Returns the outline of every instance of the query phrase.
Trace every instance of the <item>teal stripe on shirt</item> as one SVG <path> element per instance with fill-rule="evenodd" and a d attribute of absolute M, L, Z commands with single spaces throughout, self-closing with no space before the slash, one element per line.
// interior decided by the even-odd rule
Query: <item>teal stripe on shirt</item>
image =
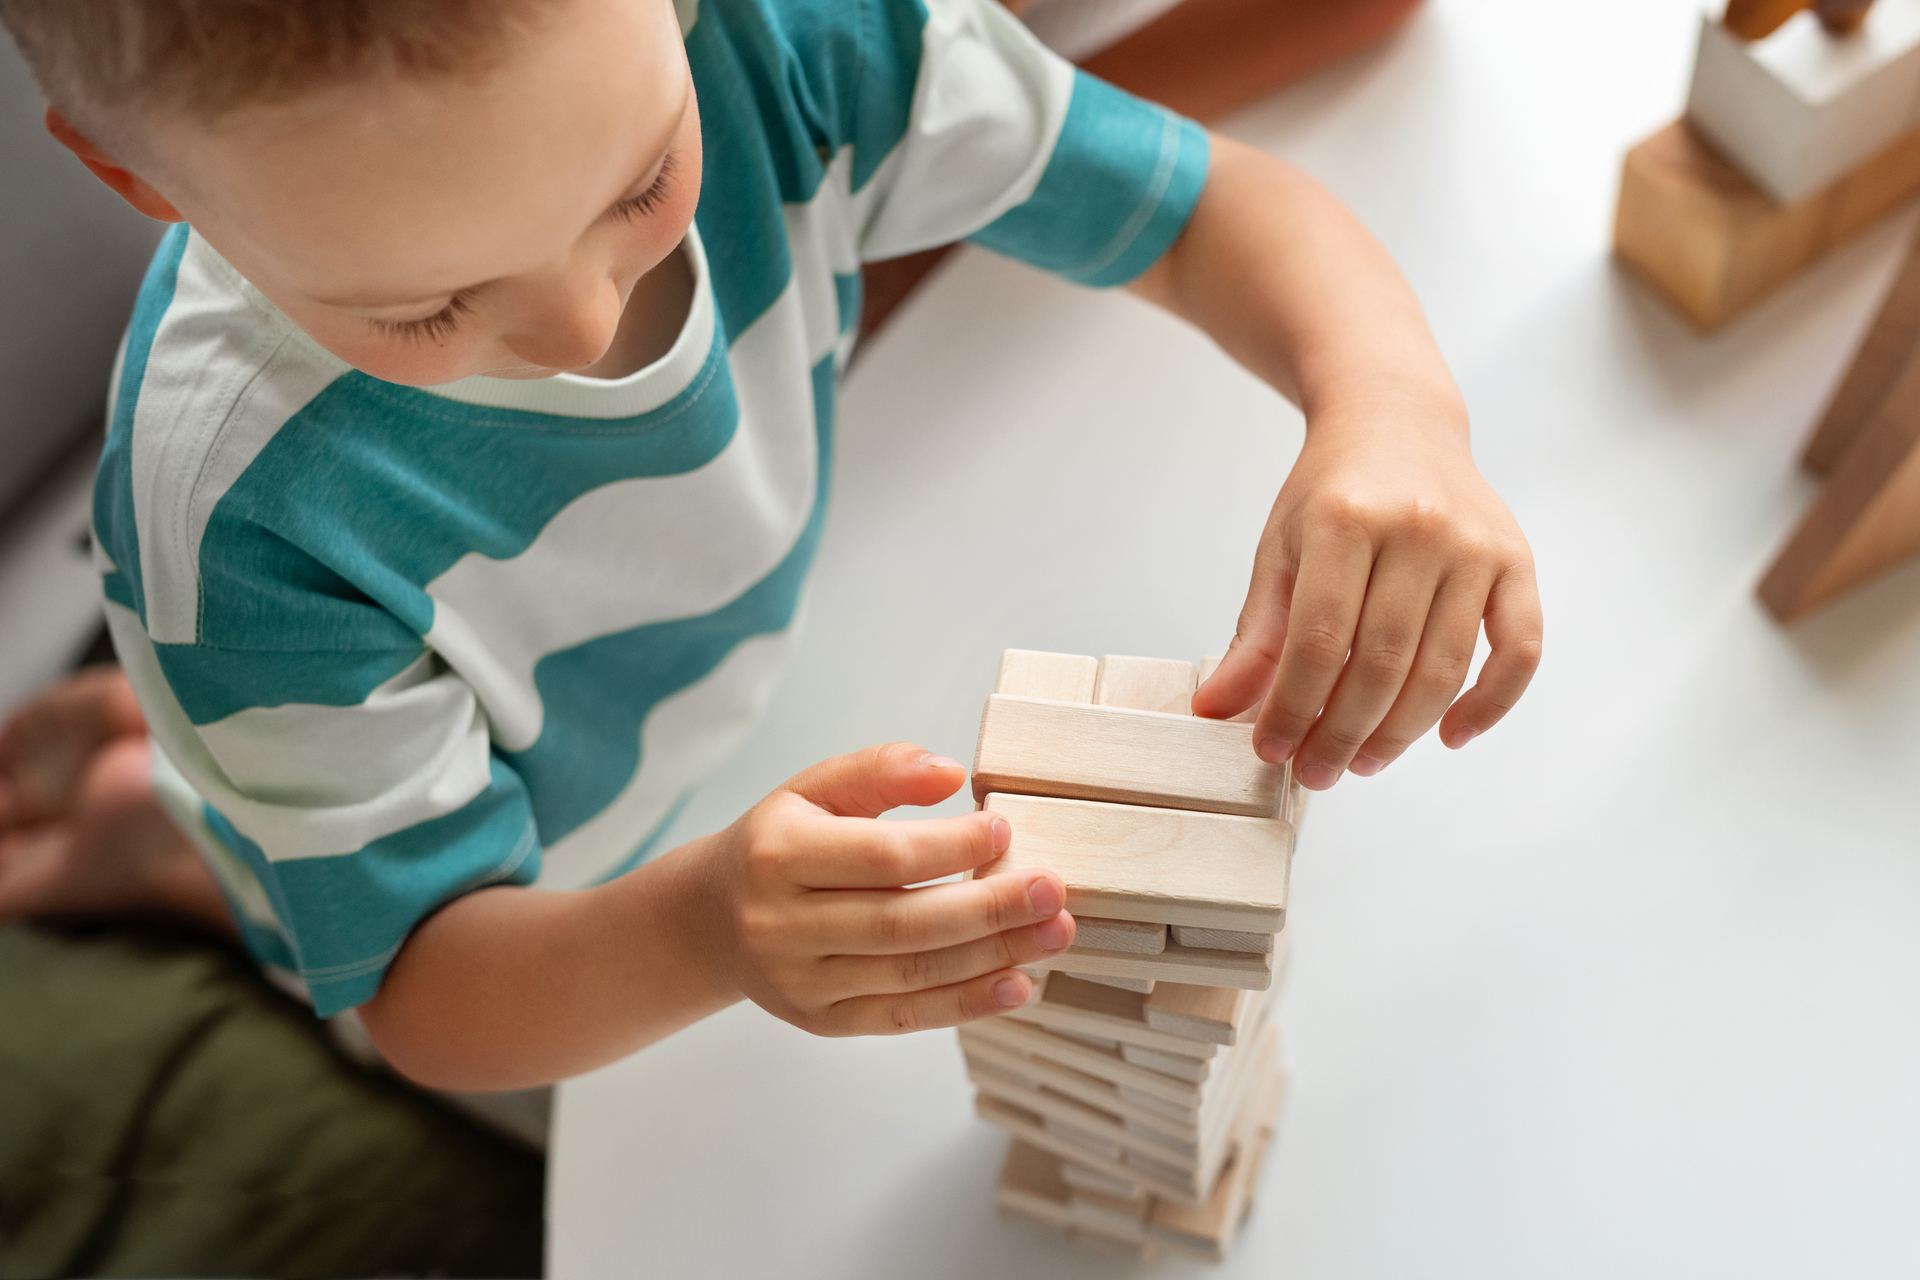
<path fill-rule="evenodd" d="M 1160 258 L 1180 235 L 1206 182 L 1208 139 L 1200 126 L 1077 71 L 1072 96 L 1058 142 L 1032 197 L 970 237 L 971 241 L 1085 285 L 1105 287 L 1130 282 Z"/>

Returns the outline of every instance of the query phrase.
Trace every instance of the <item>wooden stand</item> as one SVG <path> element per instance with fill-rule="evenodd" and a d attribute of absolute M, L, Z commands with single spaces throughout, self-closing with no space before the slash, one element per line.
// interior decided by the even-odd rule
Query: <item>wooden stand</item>
<path fill-rule="evenodd" d="M 1613 244 L 1617 258 L 1650 282 L 1698 329 L 1711 332 L 1830 250 L 1872 224 L 1920 188 L 1920 130 L 1911 131 L 1841 179 L 1796 203 L 1781 206 L 1704 142 L 1683 120 L 1675 122 L 1633 148 L 1625 159 Z"/>
<path fill-rule="evenodd" d="M 1875 321 L 1814 434 L 1801 461 L 1808 470 L 1827 477 L 1826 486 L 1762 580 L 1761 601 L 1783 622 L 1810 612 L 1920 550 L 1920 241 L 1916 241 Z"/>

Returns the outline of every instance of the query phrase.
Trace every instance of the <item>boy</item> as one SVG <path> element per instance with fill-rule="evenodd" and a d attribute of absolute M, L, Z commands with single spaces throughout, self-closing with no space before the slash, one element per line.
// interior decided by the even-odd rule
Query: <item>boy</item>
<path fill-rule="evenodd" d="M 834 386 L 858 309 L 858 265 L 964 236 L 1092 285 L 1124 285 L 1190 319 L 1308 412 L 1309 440 L 1273 509 L 1234 646 L 1195 707 L 1221 717 L 1262 701 L 1252 745 L 1317 787 L 1385 766 L 1437 720 L 1450 747 L 1491 726 L 1520 695 L 1537 661 L 1540 623 L 1525 539 L 1470 464 L 1464 411 L 1404 284 L 1365 233 L 1320 189 L 1285 166 L 1071 72 L 997 8 L 964 0 L 686 0 L 677 13 L 663 0 L 0 0 L 51 100 L 49 128 L 142 212 L 176 223 L 143 289 L 116 381 L 114 421 L 96 495 L 96 535 L 116 644 L 154 736 L 156 781 L 220 881 L 232 918 L 257 957 L 300 973 L 322 1014 L 354 1006 L 393 1065 L 427 1085 L 472 1091 L 546 1083 L 621 1056 L 744 995 L 807 1030 L 843 1035 L 954 1024 L 1024 1002 L 1029 982 L 1013 966 L 1063 950 L 1074 932 L 1056 876 L 1038 873 L 902 890 L 989 861 L 1011 835 L 996 814 L 883 825 L 881 811 L 943 800 L 964 780 L 954 763 L 897 743 L 810 768 L 726 830 L 649 859 L 683 795 L 745 733 L 773 678 L 824 512 Z M 1483 617 L 1494 649 L 1477 685 L 1453 706 Z M 47 878 L 53 903 L 101 871 L 69 865 Z"/>

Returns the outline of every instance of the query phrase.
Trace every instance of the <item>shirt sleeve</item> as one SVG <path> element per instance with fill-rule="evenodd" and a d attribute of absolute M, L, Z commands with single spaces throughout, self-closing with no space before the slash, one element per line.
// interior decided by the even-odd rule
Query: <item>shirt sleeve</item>
<path fill-rule="evenodd" d="M 962 238 L 1093 287 L 1124 284 L 1158 260 L 1181 233 L 1206 181 L 1208 140 L 1199 125 L 1087 75 L 1039 44 L 1031 32 L 997 5 L 971 0 L 929 0 L 903 133 L 871 179 L 873 191 L 854 195 L 863 208 L 861 252 L 868 259 L 886 258 Z M 868 97 L 893 91 L 897 77 L 866 77 Z M 884 119 L 893 114 L 865 103 L 862 120 Z"/>
<path fill-rule="evenodd" d="M 261 962 L 287 968 L 305 980 L 317 1014 L 327 1016 L 370 999 L 413 926 L 443 903 L 485 884 L 532 882 L 541 867 L 541 849 L 526 785 L 491 744 L 486 718 L 472 689 L 403 628 L 392 627 L 391 644 L 356 646 L 292 651 L 153 642 L 135 609 L 115 600 L 110 580 L 108 613 L 118 651 L 165 761 L 163 801 L 206 856 L 249 949 Z"/>

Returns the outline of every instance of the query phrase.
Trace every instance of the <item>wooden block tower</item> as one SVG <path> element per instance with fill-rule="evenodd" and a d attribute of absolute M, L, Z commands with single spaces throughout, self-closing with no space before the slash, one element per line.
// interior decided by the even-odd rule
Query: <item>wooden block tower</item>
<path fill-rule="evenodd" d="M 1247 1209 L 1284 1093 L 1277 1029 L 1267 1017 L 1271 992 L 1286 968 L 1286 886 L 1303 795 L 1287 767 L 1266 765 L 1253 756 L 1245 725 L 1193 717 L 1190 696 L 1216 663 L 1007 651 L 984 714 L 973 774 L 976 800 L 1006 817 L 1014 830 L 1008 851 L 976 875 L 1041 865 L 1061 874 L 1078 928 L 1073 947 L 1033 971 L 1036 995 L 1028 1005 L 958 1032 L 981 1117 L 1014 1135 L 996 1194 L 1002 1211 L 1110 1250 L 1148 1257 L 1164 1249 L 1223 1261 Z"/>

